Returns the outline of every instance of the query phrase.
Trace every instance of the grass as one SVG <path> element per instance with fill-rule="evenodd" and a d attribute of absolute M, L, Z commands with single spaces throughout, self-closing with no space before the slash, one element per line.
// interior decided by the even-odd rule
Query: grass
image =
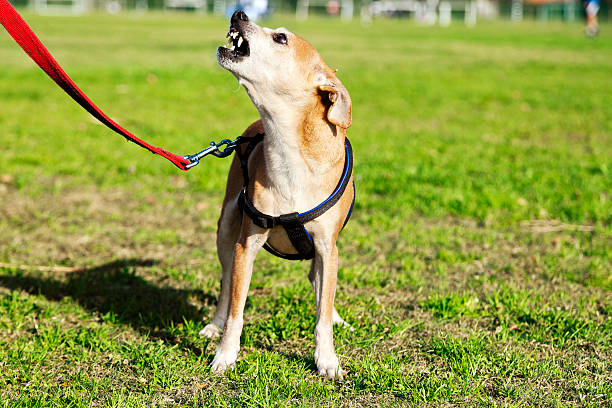
<path fill-rule="evenodd" d="M 336 306 L 355 331 L 335 328 L 336 349 L 349 378 L 333 383 L 317 378 L 313 358 L 314 298 L 306 278 L 307 264 L 282 261 L 263 253 L 258 258 L 247 305 L 241 353 L 235 370 L 223 376 L 210 375 L 208 367 L 217 344 L 196 335 L 214 311 L 220 277 L 213 243 L 228 161 L 212 159 L 186 174 L 96 124 L 31 63 L 7 36 L 0 37 L 0 263 L 0 363 L 0 407 L 103 406 L 485 406 L 600 407 L 612 405 L 612 176 L 612 35 L 605 24 L 599 39 L 584 39 L 581 25 L 480 23 L 475 27 L 419 27 L 405 21 L 377 21 L 369 27 L 323 19 L 300 22 L 279 17 L 266 25 L 283 25 L 309 39 L 338 73 L 353 98 L 354 124 L 349 133 L 354 148 L 357 201 L 354 216 L 340 240 L 341 265 Z M 223 39 L 227 21 L 181 14 L 125 15 L 74 18 L 27 16 L 29 22 L 73 78 L 99 106 L 140 137 L 179 153 L 194 153 L 210 141 L 238 135 L 258 114 L 232 76 L 215 65 L 214 49 Z"/>

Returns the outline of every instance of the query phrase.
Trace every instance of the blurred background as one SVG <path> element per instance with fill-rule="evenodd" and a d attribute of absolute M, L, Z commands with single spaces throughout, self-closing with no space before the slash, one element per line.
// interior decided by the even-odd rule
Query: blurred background
<path fill-rule="evenodd" d="M 407 18 L 426 24 L 436 24 L 447 25 L 454 19 L 462 20 L 467 24 L 474 24 L 480 19 L 506 18 L 516 22 L 526 18 L 542 21 L 557 20 L 572 22 L 585 16 L 585 3 L 581 0 L 373 0 L 182 0 L 12 0 L 13 4 L 20 7 L 27 7 L 36 13 L 47 14 L 80 14 L 98 10 L 104 10 L 110 13 L 132 10 L 144 11 L 151 10 L 183 10 L 229 17 L 234 9 L 242 9 L 255 19 L 270 16 L 272 12 L 295 13 L 297 18 L 305 19 L 311 14 L 338 15 L 347 20 L 358 18 L 366 22 L 378 17 Z M 597 0 L 599 18 L 606 20 L 610 18 L 610 8 L 611 0 Z"/>

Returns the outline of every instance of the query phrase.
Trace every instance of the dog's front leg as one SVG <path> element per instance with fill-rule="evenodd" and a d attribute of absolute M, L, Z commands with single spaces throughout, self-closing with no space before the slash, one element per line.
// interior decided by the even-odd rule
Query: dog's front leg
<path fill-rule="evenodd" d="M 315 350 L 314 357 L 317 368 L 320 375 L 329 379 L 341 378 L 346 374 L 339 365 L 339 361 L 335 353 L 333 338 L 333 324 L 334 302 L 337 278 L 338 262 L 338 249 L 334 242 L 328 244 L 316 242 L 315 244 L 316 252 L 311 273 L 316 302 L 317 320 L 315 331 Z"/>
<path fill-rule="evenodd" d="M 221 373 L 233 366 L 237 358 L 240 345 L 240 340 L 243 324 L 243 314 L 251 278 L 254 258 L 267 239 L 268 231 L 255 226 L 248 220 L 244 220 L 240 238 L 235 245 L 231 277 L 231 287 L 228 314 L 222 338 L 217 348 L 215 356 L 211 364 L 212 372 Z"/>
<path fill-rule="evenodd" d="M 199 333 L 200 335 L 211 338 L 218 337 L 225 324 L 227 318 L 231 293 L 231 279 L 233 264 L 234 247 L 240 236 L 241 230 L 242 213 L 237 204 L 237 201 L 230 201 L 222 211 L 218 224 L 217 239 L 217 250 L 222 270 L 222 280 L 218 303 L 212 321 L 203 328 Z"/>
<path fill-rule="evenodd" d="M 318 305 L 320 292 L 317 289 L 317 284 L 316 280 L 317 275 L 316 262 L 312 262 L 310 272 L 308 276 L 311 284 L 312 284 L 315 295 L 316 304 Z M 334 305 L 332 316 L 332 321 L 334 325 L 342 325 L 350 329 L 350 331 L 354 331 L 353 327 L 343 319 L 337 311 Z M 319 267 L 321 264 L 319 262 Z"/>

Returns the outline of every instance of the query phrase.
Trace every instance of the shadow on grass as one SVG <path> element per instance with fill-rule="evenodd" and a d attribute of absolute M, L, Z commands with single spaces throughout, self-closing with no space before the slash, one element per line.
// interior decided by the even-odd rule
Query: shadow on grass
<path fill-rule="evenodd" d="M 62 274 L 60 279 L 47 276 L 41 277 L 29 275 L 19 271 L 0 275 L 0 285 L 12 290 L 20 289 L 32 294 L 40 294 L 51 300 L 58 301 L 68 297 L 72 298 L 82 307 L 91 312 L 99 313 L 104 320 L 128 325 L 152 338 L 157 338 L 189 349 L 199 355 L 201 348 L 186 342 L 185 336 L 178 337 L 172 334 L 170 328 L 185 322 L 197 324 L 202 321 L 202 312 L 190 302 L 190 298 L 195 298 L 202 304 L 212 304 L 217 299 L 212 294 L 192 289 L 180 289 L 167 286 L 159 286 L 152 282 L 146 280 L 136 274 L 135 267 L 150 267 L 155 265 L 158 261 L 145 259 L 121 259 L 90 268 L 85 268 Z"/>
<path fill-rule="evenodd" d="M 279 351 L 279 354 L 286 358 L 290 363 L 301 364 L 305 366 L 305 368 L 311 372 L 319 372 L 313 356 L 309 355 L 306 356 L 298 354 L 294 352 Z"/>

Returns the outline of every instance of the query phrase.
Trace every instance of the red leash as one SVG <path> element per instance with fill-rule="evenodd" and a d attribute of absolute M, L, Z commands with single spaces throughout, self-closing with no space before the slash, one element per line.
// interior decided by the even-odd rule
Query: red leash
<path fill-rule="evenodd" d="M 22 18 L 7 0 L 0 0 L 0 22 L 21 47 L 39 66 L 48 76 L 52 79 L 73 99 L 92 115 L 105 125 L 120 135 L 142 147 L 169 160 L 180 169 L 187 170 L 193 166 L 187 166 L 193 162 L 187 158 L 172 153 L 162 148 L 153 146 L 138 138 L 115 122 L 103 112 L 85 95 L 65 72 Z"/>

